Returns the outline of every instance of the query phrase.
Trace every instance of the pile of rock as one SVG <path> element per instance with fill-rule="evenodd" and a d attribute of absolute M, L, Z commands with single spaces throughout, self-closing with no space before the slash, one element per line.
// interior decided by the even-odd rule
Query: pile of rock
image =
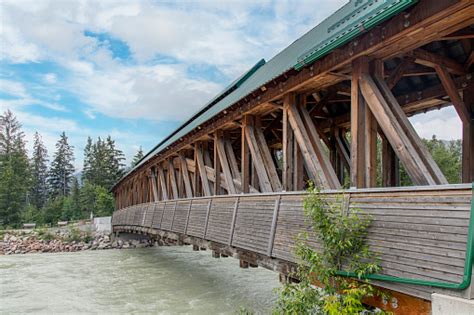
<path fill-rule="evenodd" d="M 70 232 L 63 230 L 58 230 L 55 234 L 48 234 L 47 237 L 35 231 L 29 233 L 17 232 L 9 232 L 4 234 L 2 240 L 0 237 L 0 255 L 22 254 L 31 253 L 66 252 L 73 252 L 85 250 L 123 249 L 153 246 L 152 242 L 146 239 L 142 240 L 136 240 L 124 241 L 119 239 L 115 240 L 111 239 L 110 235 L 95 232 L 92 236 L 86 237 L 82 235 L 75 238 L 78 240 L 71 240 Z"/>

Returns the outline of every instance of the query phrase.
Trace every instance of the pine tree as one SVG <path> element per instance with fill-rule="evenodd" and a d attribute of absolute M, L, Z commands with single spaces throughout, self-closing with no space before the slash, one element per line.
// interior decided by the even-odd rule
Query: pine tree
<path fill-rule="evenodd" d="M 87 143 L 84 150 L 84 157 L 83 166 L 82 177 L 82 181 L 91 181 L 92 177 L 92 166 L 93 162 L 92 149 L 93 142 L 92 144 L 92 138 L 89 136 L 87 139 Z"/>
<path fill-rule="evenodd" d="M 38 132 L 36 132 L 34 136 L 34 142 L 33 155 L 30 164 L 32 180 L 31 197 L 31 202 L 34 207 L 39 210 L 45 205 L 48 196 L 47 175 L 48 177 L 47 161 L 48 163 L 47 151 Z"/>
<path fill-rule="evenodd" d="M 50 170 L 49 183 L 51 191 L 51 195 L 53 198 L 59 196 L 68 196 L 70 192 L 71 187 L 72 179 L 75 169 L 73 165 L 74 158 L 73 153 L 73 147 L 68 144 L 68 139 L 64 131 L 60 137 L 56 145 L 57 150 L 54 155 Z"/>
<path fill-rule="evenodd" d="M 0 220 L 0 224 L 9 225 L 17 225 L 20 220 L 20 214 L 27 207 L 28 193 L 30 182 L 30 173 L 27 154 L 25 146 L 24 134 L 21 130 L 21 125 L 11 111 L 7 110 L 4 114 L 0 116 Z"/>
<path fill-rule="evenodd" d="M 116 148 L 114 140 L 109 136 L 108 136 L 105 144 L 106 148 L 107 164 L 106 163 L 107 171 L 107 180 L 105 184 L 107 189 L 111 188 L 124 174 L 124 169 L 125 165 L 123 162 L 125 159 L 124 153 L 120 150 Z"/>
<path fill-rule="evenodd" d="M 133 158 L 132 162 L 131 164 L 132 168 L 136 166 L 141 159 L 143 158 L 144 154 L 141 146 L 140 145 L 139 149 Z"/>

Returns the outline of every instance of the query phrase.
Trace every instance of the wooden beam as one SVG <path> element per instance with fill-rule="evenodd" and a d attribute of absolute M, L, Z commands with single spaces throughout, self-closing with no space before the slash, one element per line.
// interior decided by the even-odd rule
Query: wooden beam
<path fill-rule="evenodd" d="M 294 157 L 293 150 L 294 144 L 293 131 L 290 125 L 288 116 L 289 106 L 296 106 L 296 102 L 295 93 L 289 93 L 284 96 L 284 105 L 282 122 L 283 126 L 282 145 L 282 176 L 283 190 L 288 191 L 293 191 L 293 158 Z"/>
<path fill-rule="evenodd" d="M 403 58 L 403 59 L 397 66 L 389 76 L 386 80 L 388 86 L 391 90 L 394 87 L 403 76 L 403 75 L 409 67 L 413 61 L 413 59 L 411 58 Z"/>
<path fill-rule="evenodd" d="M 268 175 L 272 188 L 272 190 L 277 192 L 282 191 L 282 186 L 275 165 L 273 158 L 267 143 L 261 127 L 258 123 L 254 128 L 256 140 L 261 152 L 264 162 L 264 166 Z"/>
<path fill-rule="evenodd" d="M 169 199 L 167 189 L 166 183 L 162 166 L 160 163 L 158 166 L 158 176 L 160 181 L 161 187 L 160 185 L 161 190 L 162 200 L 167 200 Z"/>
<path fill-rule="evenodd" d="M 465 90 L 464 95 L 464 102 L 470 114 L 471 119 L 468 123 L 463 123 L 462 156 L 462 182 L 466 183 L 470 183 L 474 181 L 474 84 L 471 84 L 469 88 Z"/>
<path fill-rule="evenodd" d="M 318 186 L 324 189 L 338 189 L 340 186 L 333 168 L 332 167 L 321 147 L 322 146 L 321 141 L 313 124 L 309 113 L 306 109 L 300 108 L 304 115 L 300 115 L 297 106 L 289 106 L 288 111 L 288 116 L 295 138 L 299 145 L 310 177 Z"/>
<path fill-rule="evenodd" d="M 471 119 L 470 120 L 470 115 L 463 101 L 460 96 L 455 84 L 451 76 L 445 67 L 441 65 L 435 65 L 434 67 L 442 84 L 446 91 L 462 122 L 465 123 L 469 123 Z"/>
<path fill-rule="evenodd" d="M 259 182 L 260 189 L 264 192 L 272 192 L 272 188 L 269 177 L 266 170 L 264 165 L 265 161 L 255 133 L 255 129 L 252 117 L 250 118 L 245 127 L 245 133 L 246 141 L 249 147 L 252 158 L 253 163 L 252 164 L 255 169 Z"/>
<path fill-rule="evenodd" d="M 380 133 L 381 139 L 382 148 L 381 155 L 382 177 L 382 187 L 394 187 L 399 186 L 400 183 L 399 178 L 399 165 L 397 157 L 387 138 L 385 136 L 383 132 Z"/>
<path fill-rule="evenodd" d="M 442 36 L 444 37 L 439 38 L 439 40 L 453 40 L 470 39 L 474 39 L 474 32 L 471 26 L 467 28 L 463 29 L 455 32 L 448 35 Z"/>
<path fill-rule="evenodd" d="M 206 166 L 207 177 L 211 183 L 214 183 L 215 181 L 216 174 L 214 168 L 213 168 Z M 189 172 L 193 174 L 195 173 L 196 169 L 194 161 L 190 159 L 186 159 L 187 164 Z M 225 181 L 224 174 L 221 173 L 220 175 L 221 177 L 221 181 L 220 181 L 222 189 L 228 190 L 227 185 Z M 237 190 L 241 190 L 241 182 L 238 180 L 234 178 L 233 181 L 235 186 Z M 249 186 L 249 192 L 252 193 L 259 193 L 259 192 L 255 187 Z"/>
<path fill-rule="evenodd" d="M 192 198 L 193 196 L 192 188 L 190 179 L 189 175 L 189 171 L 187 165 L 186 160 L 183 154 L 184 153 L 179 153 L 179 155 L 180 167 L 185 188 L 186 198 Z"/>
<path fill-rule="evenodd" d="M 151 178 L 153 194 L 153 201 L 159 201 L 159 198 L 157 186 L 157 181 L 156 168 L 152 168 L 151 173 Z"/>
<path fill-rule="evenodd" d="M 211 196 L 211 192 L 206 170 L 204 161 L 202 143 L 198 143 L 196 147 L 197 157 L 197 164 L 203 190 L 204 196 Z"/>
<path fill-rule="evenodd" d="M 225 150 L 227 155 L 232 173 L 233 178 L 238 179 L 236 180 L 241 181 L 241 176 L 238 165 L 237 161 L 232 144 L 228 137 L 224 140 L 225 148 Z"/>
<path fill-rule="evenodd" d="M 222 168 L 224 176 L 228 189 L 228 194 L 236 194 L 236 189 L 234 183 L 225 148 L 223 135 L 222 131 L 218 130 L 215 134 L 215 147 L 216 153 L 215 157 L 220 161 L 220 165 Z M 220 173 L 216 167 L 216 174 Z M 216 183 L 217 181 L 217 177 L 221 177 L 216 175 Z"/>
<path fill-rule="evenodd" d="M 412 55 L 416 58 L 415 62 L 423 65 L 431 67 L 436 69 L 436 67 L 440 66 L 448 69 L 451 73 L 459 75 L 464 75 L 468 73 L 468 72 L 462 65 L 451 59 L 432 53 L 420 48 L 413 50 Z"/>
<path fill-rule="evenodd" d="M 173 195 L 173 199 L 179 199 L 178 189 L 177 184 L 176 175 L 174 165 L 170 158 L 167 162 L 168 166 L 168 173 L 170 177 L 171 190 Z"/>
<path fill-rule="evenodd" d="M 217 135 L 218 132 L 222 132 L 218 129 L 214 134 L 214 169 L 216 174 L 220 174 L 221 172 L 222 165 L 221 160 L 219 156 L 218 150 Z M 214 195 L 220 195 L 221 191 L 220 176 L 216 176 L 215 178 L 214 185 Z"/>
<path fill-rule="evenodd" d="M 370 76 L 366 74 L 362 74 L 360 84 L 361 91 L 371 110 L 388 140 L 396 150 L 397 155 L 404 165 L 413 182 L 417 185 L 430 185 L 443 184 L 447 183 L 444 177 L 430 155 L 421 143 L 421 141 L 416 133 L 388 88 L 383 79 L 379 78 L 378 79 L 378 87 Z M 378 88 L 379 85 L 384 90 L 384 95 Z M 389 97 L 389 100 L 384 99 Z"/>
<path fill-rule="evenodd" d="M 366 187 L 365 177 L 366 169 L 366 139 L 365 135 L 366 127 L 366 118 L 370 118 L 365 113 L 368 108 L 362 95 L 359 82 L 363 73 L 369 73 L 369 63 L 368 58 L 364 56 L 354 61 L 352 67 L 351 94 L 351 112 L 350 116 L 351 124 L 351 158 L 350 177 L 351 187 L 362 188 Z"/>
<path fill-rule="evenodd" d="M 249 147 L 246 138 L 247 138 L 246 134 L 247 132 L 246 127 L 249 122 L 250 118 L 248 115 L 244 115 L 242 122 L 241 135 L 241 161 L 242 183 L 242 193 L 249 193 L 250 181 L 250 156 Z"/>

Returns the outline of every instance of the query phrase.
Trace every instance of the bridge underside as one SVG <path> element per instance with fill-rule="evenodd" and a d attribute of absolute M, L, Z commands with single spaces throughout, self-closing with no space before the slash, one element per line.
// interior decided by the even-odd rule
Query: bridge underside
<path fill-rule="evenodd" d="M 114 230 L 131 229 L 154 233 L 176 233 L 182 237 L 193 237 L 290 263 L 294 262 L 294 237 L 308 226 L 304 222 L 301 200 L 309 179 L 325 192 L 349 186 L 350 206 L 361 208 L 376 218 L 369 237 L 372 248 L 382 254 L 383 272 L 393 276 L 457 283 L 462 281 L 466 253 L 472 186 L 451 186 L 410 122 L 409 117 L 449 106 L 454 107 L 462 127 L 462 183 L 474 182 L 474 6 L 471 1 L 455 0 L 437 1 L 419 0 L 416 4 L 300 69 L 291 69 L 265 83 L 226 107 L 220 107 L 220 101 L 201 112 L 192 122 L 194 127 L 182 126 L 186 133 L 157 147 L 113 188 L 117 210 L 114 216 Z M 438 288 L 383 282 L 381 286 L 426 299 Z M 401 172 L 407 174 L 411 188 L 399 188 Z M 451 290 L 450 294 L 473 298 L 471 291 Z M 219 98 L 232 98 L 238 87 Z M 247 73 L 253 80 L 258 71 Z"/>

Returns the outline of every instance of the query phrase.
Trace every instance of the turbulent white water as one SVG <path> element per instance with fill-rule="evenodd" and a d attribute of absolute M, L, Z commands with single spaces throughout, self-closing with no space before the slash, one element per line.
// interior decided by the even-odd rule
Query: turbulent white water
<path fill-rule="evenodd" d="M 231 258 L 212 259 L 210 251 L 193 252 L 189 246 L 182 247 L 159 247 L 124 250 L 87 251 L 71 253 L 0 256 L 0 314 L 31 313 L 65 313 L 69 314 L 82 313 L 115 314 L 119 313 L 174 314 L 236 314 L 242 306 L 263 314 L 270 313 L 276 297 L 273 288 L 278 287 L 278 274 L 261 268 L 242 269 L 238 268 L 238 260 Z"/>

